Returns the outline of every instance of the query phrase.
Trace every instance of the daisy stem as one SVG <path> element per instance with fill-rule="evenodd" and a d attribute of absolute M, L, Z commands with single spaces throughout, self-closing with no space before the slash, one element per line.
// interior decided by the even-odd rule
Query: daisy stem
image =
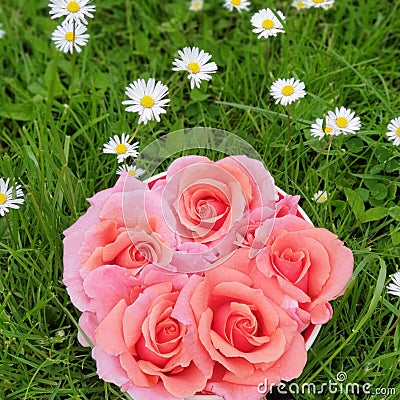
<path fill-rule="evenodd" d="M 10 233 L 10 237 L 11 243 L 13 248 L 15 248 L 15 242 L 14 242 L 12 230 L 10 222 L 7 214 L 3 217 L 5 217 L 5 219 L 8 229 Z"/>
<path fill-rule="evenodd" d="M 290 104 L 288 104 L 287 107 L 287 133 L 288 145 L 290 144 L 291 140 L 290 123 Z"/>
<path fill-rule="evenodd" d="M 310 166 L 310 169 L 313 166 L 319 157 L 323 152 L 324 151 L 330 146 L 333 141 L 335 137 L 336 136 L 332 135 L 327 142 L 323 148 L 321 149 L 312 162 Z"/>

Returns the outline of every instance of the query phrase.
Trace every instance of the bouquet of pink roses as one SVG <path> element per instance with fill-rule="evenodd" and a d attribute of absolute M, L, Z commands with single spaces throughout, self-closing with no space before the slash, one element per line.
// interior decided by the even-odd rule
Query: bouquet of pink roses
<path fill-rule="evenodd" d="M 262 398 L 257 386 L 264 381 L 270 386 L 299 377 L 306 362 L 306 333 L 312 326 L 326 323 L 333 314 L 329 301 L 341 294 L 352 273 L 354 260 L 351 252 L 331 231 L 315 227 L 300 214 L 298 204 L 299 197 L 282 194 L 275 186 L 272 177 L 261 162 L 245 156 L 230 156 L 215 162 L 201 156 L 187 156 L 174 160 L 166 172 L 145 183 L 127 174 L 121 176 L 114 187 L 95 194 L 90 200 L 91 206 L 64 234 L 64 282 L 73 303 L 82 313 L 79 323 L 85 335 L 79 334 L 79 339 L 83 345 L 93 344 L 92 354 L 97 363 L 97 372 L 102 379 L 116 384 L 136 399 L 184 399 L 199 393 L 210 393 L 222 396 L 225 400 Z"/>

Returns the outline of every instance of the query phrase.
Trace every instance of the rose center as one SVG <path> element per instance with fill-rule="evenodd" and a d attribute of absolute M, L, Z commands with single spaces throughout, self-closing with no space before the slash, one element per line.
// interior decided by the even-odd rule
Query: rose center
<path fill-rule="evenodd" d="M 115 147 L 115 150 L 117 154 L 122 154 L 126 153 L 127 149 L 127 146 L 125 144 L 121 143 L 119 144 Z"/>
<path fill-rule="evenodd" d="M 294 91 L 294 90 L 293 86 L 289 85 L 282 87 L 282 94 L 285 96 L 289 96 L 293 95 Z"/>
<path fill-rule="evenodd" d="M 272 29 L 274 26 L 274 22 L 270 19 L 265 19 L 262 23 L 262 27 L 265 29 Z"/>
<path fill-rule="evenodd" d="M 6 203 L 7 198 L 5 194 L 4 193 L 0 193 L 0 205 L 2 205 Z"/>
<path fill-rule="evenodd" d="M 154 104 L 154 100 L 151 96 L 147 95 L 145 95 L 141 100 L 141 105 L 146 108 L 151 108 Z"/>
<path fill-rule="evenodd" d="M 195 74 L 199 72 L 200 70 L 199 64 L 196 62 L 191 62 L 188 66 L 188 68 L 191 72 Z"/>
<path fill-rule="evenodd" d="M 65 39 L 70 42 L 73 42 L 71 41 L 75 40 L 76 36 L 75 36 L 74 32 L 67 32 L 65 35 Z"/>
<path fill-rule="evenodd" d="M 400 127 L 398 128 L 397 128 L 396 132 L 397 136 L 399 136 L 400 138 Z"/>
<path fill-rule="evenodd" d="M 72 2 L 69 2 L 67 6 L 67 10 L 72 13 L 76 13 L 77 12 L 81 9 L 80 8 L 79 4 L 75 1 L 70 1 Z"/>
<path fill-rule="evenodd" d="M 346 128 L 348 125 L 348 120 L 344 117 L 339 117 L 336 119 L 336 123 L 339 128 Z"/>
<path fill-rule="evenodd" d="M 236 6 L 240 6 L 241 2 L 241 0 L 231 0 L 232 5 Z"/>

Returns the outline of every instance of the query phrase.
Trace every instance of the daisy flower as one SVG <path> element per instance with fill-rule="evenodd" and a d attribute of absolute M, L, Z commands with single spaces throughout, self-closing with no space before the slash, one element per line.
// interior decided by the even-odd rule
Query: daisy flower
<path fill-rule="evenodd" d="M 204 3 L 204 1 L 202 0 L 191 0 L 191 1 L 190 5 L 189 10 L 194 11 L 198 11 L 202 10 Z"/>
<path fill-rule="evenodd" d="M 398 117 L 391 120 L 387 127 L 387 131 L 386 134 L 389 140 L 393 141 L 393 145 L 399 146 L 400 144 L 400 117 Z"/>
<path fill-rule="evenodd" d="M 334 123 L 327 118 L 325 118 L 325 123 L 325 127 L 323 127 L 324 121 L 324 119 L 320 118 L 317 118 L 315 123 L 311 125 L 311 130 L 310 128 L 311 136 L 316 137 L 317 137 L 321 140 L 323 138 L 328 135 L 331 136 L 335 136 L 339 134 L 340 132 L 334 127 Z"/>
<path fill-rule="evenodd" d="M 125 93 L 130 99 L 122 102 L 122 104 L 130 105 L 125 110 L 129 112 L 137 112 L 140 117 L 138 122 L 139 124 L 143 122 L 146 125 L 149 120 L 155 120 L 160 123 L 160 114 L 166 113 L 163 107 L 167 106 L 171 99 L 163 99 L 168 93 L 168 87 L 159 81 L 156 83 L 155 79 L 151 78 L 146 83 L 144 79 L 139 79 L 130 84 L 126 89 Z"/>
<path fill-rule="evenodd" d="M 2 29 L 3 25 L 4 24 L 0 23 L 0 39 L 4 37 L 6 32 Z"/>
<path fill-rule="evenodd" d="M 353 134 L 360 129 L 361 125 L 360 119 L 359 117 L 355 117 L 355 113 L 351 110 L 344 107 L 339 107 L 341 108 L 336 107 L 335 112 L 331 111 L 328 112 L 328 117 L 333 124 L 333 127 L 341 133 L 346 134 Z"/>
<path fill-rule="evenodd" d="M 328 9 L 332 7 L 334 2 L 334 0 L 304 0 L 304 1 L 306 8 L 319 8 Z"/>
<path fill-rule="evenodd" d="M 20 185 L 13 186 L 9 186 L 10 179 L 4 180 L 4 178 L 0 178 L 0 216 L 4 216 L 8 212 L 10 208 L 17 209 L 19 208 L 19 205 L 24 203 L 23 192 Z"/>
<path fill-rule="evenodd" d="M 301 1 L 295 0 L 292 2 L 292 6 L 296 8 L 298 10 L 302 9 L 307 8 L 306 5 L 306 0 L 305 1 Z"/>
<path fill-rule="evenodd" d="M 388 285 L 387 286 L 388 293 L 400 297 L 400 271 L 397 271 L 392 277 L 392 282 Z"/>
<path fill-rule="evenodd" d="M 278 33 L 285 33 L 284 29 L 282 24 L 275 14 L 268 7 L 267 9 L 263 9 L 254 14 L 251 19 L 251 23 L 255 27 L 252 31 L 259 34 L 258 39 L 262 37 L 267 38 L 271 36 L 277 36 Z M 276 11 L 281 20 L 285 20 L 284 15 L 280 11 Z"/>
<path fill-rule="evenodd" d="M 279 103 L 285 106 L 290 104 L 294 101 L 305 96 L 306 95 L 304 83 L 299 80 L 295 80 L 293 77 L 289 79 L 278 79 L 277 81 L 273 82 L 270 89 L 270 93 L 274 98 L 276 100 L 275 104 Z"/>
<path fill-rule="evenodd" d="M 92 12 L 95 12 L 95 5 L 88 5 L 92 0 L 78 0 L 74 1 L 66 0 L 51 0 L 48 6 L 51 8 L 50 13 L 52 19 L 61 17 L 65 16 L 67 21 L 72 21 L 81 22 L 87 24 L 85 17 L 93 18 Z"/>
<path fill-rule="evenodd" d="M 138 153 L 137 149 L 140 143 L 136 142 L 134 144 L 130 144 L 129 141 L 130 137 L 123 132 L 120 139 L 116 134 L 113 138 L 110 138 L 108 142 L 104 144 L 103 149 L 103 153 L 117 154 L 118 162 L 123 162 L 125 158 L 132 157 L 137 157 Z"/>
<path fill-rule="evenodd" d="M 218 68 L 215 62 L 208 63 L 212 56 L 197 47 L 186 47 L 182 50 L 179 50 L 178 53 L 181 59 L 175 59 L 173 62 L 174 68 L 171 69 L 174 71 L 185 71 L 189 72 L 188 78 L 190 81 L 191 89 L 194 89 L 195 84 L 198 89 L 202 80 L 210 81 L 212 77 L 211 74 L 216 72 Z"/>
<path fill-rule="evenodd" d="M 117 175 L 121 175 L 124 172 L 126 172 L 132 176 L 137 177 L 138 177 L 144 174 L 145 170 L 140 168 L 137 168 L 136 165 L 128 165 L 124 164 L 124 165 L 118 167 L 117 171 L 116 172 Z"/>
<path fill-rule="evenodd" d="M 90 35 L 85 33 L 87 29 L 85 25 L 71 21 L 65 20 L 62 24 L 56 28 L 52 35 L 52 40 L 55 42 L 56 48 L 65 53 L 71 53 L 71 55 L 75 49 L 78 53 L 81 52 L 81 47 L 86 45 Z"/>
<path fill-rule="evenodd" d="M 226 8 L 231 12 L 235 9 L 240 12 L 243 10 L 248 11 L 249 11 L 249 6 L 252 4 L 247 0 L 225 0 L 225 2 L 223 6 L 224 7 Z"/>
<path fill-rule="evenodd" d="M 317 203 L 323 203 L 327 201 L 328 199 L 328 195 L 326 191 L 319 190 L 313 195 L 312 199 Z"/>

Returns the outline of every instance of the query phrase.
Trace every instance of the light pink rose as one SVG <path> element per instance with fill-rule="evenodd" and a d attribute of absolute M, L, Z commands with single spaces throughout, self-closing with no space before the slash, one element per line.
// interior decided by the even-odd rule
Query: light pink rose
<path fill-rule="evenodd" d="M 249 266 L 248 249 L 241 249 L 225 263 L 214 269 L 205 272 L 205 277 L 193 289 L 189 303 L 199 329 L 190 342 L 200 342 L 215 363 L 213 374 L 205 389 L 221 396 L 226 400 L 247 399 L 258 400 L 262 397 L 257 390 L 257 385 L 267 379 L 269 383 L 277 385 L 281 380 L 290 380 L 300 375 L 306 362 L 306 353 L 304 339 L 297 330 L 297 323 L 288 316 L 271 298 L 267 297 L 262 289 L 255 287 L 257 283 L 248 273 L 251 269 L 242 264 Z M 268 279 L 264 279 L 263 285 L 268 286 Z M 277 288 L 272 286 L 273 292 Z"/>
<path fill-rule="evenodd" d="M 260 271 L 268 278 L 274 278 L 283 292 L 298 303 L 300 310 L 298 316 L 304 323 L 307 319 L 303 311 L 310 314 L 310 321 L 315 324 L 325 324 L 332 316 L 332 309 L 329 301 L 334 299 L 341 294 L 352 274 L 354 262 L 352 252 L 333 233 L 323 228 L 316 228 L 302 219 L 292 215 L 276 219 L 273 231 L 267 246 L 257 257 L 257 265 Z"/>
<path fill-rule="evenodd" d="M 95 345 L 93 355 L 97 361 L 98 374 L 103 379 L 117 384 L 135 398 L 170 399 L 188 397 L 204 389 L 207 379 L 204 370 L 212 371 L 212 361 L 205 359 L 202 364 L 194 362 L 191 354 L 204 352 L 200 347 L 199 352 L 191 343 L 186 343 L 188 333 L 196 330 L 193 318 L 187 322 L 178 317 L 180 313 L 184 316 L 187 303 L 183 289 L 185 285 L 197 285 L 199 277 L 195 275 L 193 283 L 188 283 L 189 277 L 185 274 L 167 273 L 154 266 L 146 266 L 136 278 L 128 274 L 126 270 L 116 266 L 103 266 L 91 272 L 85 280 L 85 289 L 90 298 L 92 313 L 97 316 L 98 324 L 83 323 L 88 330 L 87 335 L 92 338 Z M 204 363 L 209 365 L 205 368 L 200 368 Z"/>
<path fill-rule="evenodd" d="M 66 286 L 72 301 L 81 311 L 88 310 L 89 300 L 83 288 L 83 280 L 93 270 L 103 265 L 110 264 L 116 264 L 126 268 L 134 275 L 140 272 L 144 265 L 152 263 L 162 266 L 168 265 L 172 258 L 175 242 L 175 235 L 170 232 L 163 222 L 161 209 L 156 207 L 160 204 L 157 194 L 146 190 L 146 185 L 128 174 L 124 174 L 117 182 L 114 188 L 99 192 L 88 201 L 92 204 L 85 214 L 64 232 L 64 276 L 63 281 Z"/>

